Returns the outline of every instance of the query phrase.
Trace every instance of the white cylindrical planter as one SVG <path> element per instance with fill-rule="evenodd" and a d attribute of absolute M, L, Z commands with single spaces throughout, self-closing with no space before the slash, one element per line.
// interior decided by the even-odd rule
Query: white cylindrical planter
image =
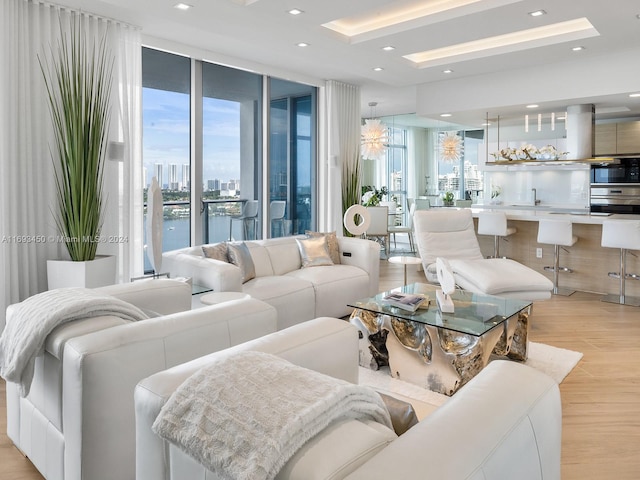
<path fill-rule="evenodd" d="M 47 267 L 48 289 L 75 287 L 93 288 L 115 284 L 116 276 L 116 256 L 103 256 L 97 255 L 94 260 L 90 261 L 52 260 L 47 260 Z"/>
<path fill-rule="evenodd" d="M 584 159 L 593 157 L 595 144 L 594 131 L 595 109 L 594 104 L 586 104 L 582 105 L 573 105 L 567 107 L 566 131 L 566 148 L 568 152 L 567 158 L 574 159 Z"/>

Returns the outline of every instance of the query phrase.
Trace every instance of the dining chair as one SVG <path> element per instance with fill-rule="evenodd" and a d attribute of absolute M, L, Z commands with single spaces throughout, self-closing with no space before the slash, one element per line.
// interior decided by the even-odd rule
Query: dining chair
<path fill-rule="evenodd" d="M 385 254 L 388 254 L 389 250 L 389 240 L 390 236 L 388 222 L 389 211 L 387 206 L 378 206 L 374 207 L 365 207 L 370 217 L 370 224 L 368 228 L 365 232 L 365 238 L 373 238 L 379 241 L 384 248 Z"/>
<path fill-rule="evenodd" d="M 393 237 L 394 245 L 394 249 L 397 249 L 396 238 L 396 233 L 405 233 L 407 234 L 411 251 L 414 252 L 415 250 L 414 246 L 413 233 L 413 215 L 415 211 L 416 205 L 412 204 L 409 210 L 409 214 L 405 225 L 393 226 L 389 226 L 389 232 Z"/>
<path fill-rule="evenodd" d="M 414 201 L 415 207 L 416 205 L 416 210 L 425 210 L 430 208 L 431 207 L 430 200 L 428 199 L 424 199 L 416 198 Z"/>

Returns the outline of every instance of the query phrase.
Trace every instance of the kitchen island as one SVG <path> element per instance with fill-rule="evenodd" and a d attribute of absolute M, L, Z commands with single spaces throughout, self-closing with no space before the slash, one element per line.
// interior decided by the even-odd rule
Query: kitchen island
<path fill-rule="evenodd" d="M 577 243 L 566 250 L 561 249 L 560 265 L 573 269 L 573 273 L 560 273 L 560 286 L 575 290 L 591 292 L 617 294 L 619 290 L 619 279 L 608 276 L 608 272 L 619 272 L 620 253 L 618 249 L 601 247 L 602 222 L 608 219 L 640 219 L 640 215 L 608 214 L 591 213 L 560 208 L 554 209 L 535 207 L 517 208 L 495 205 L 474 205 L 471 209 L 475 220 L 481 211 L 504 211 L 510 224 L 517 229 L 516 233 L 501 241 L 500 251 L 501 255 L 519 261 L 552 279 L 552 272 L 545 271 L 543 267 L 553 265 L 554 246 L 546 244 L 539 244 L 537 240 L 538 220 L 551 218 L 570 219 L 573 224 L 573 234 L 578 237 Z M 488 256 L 493 253 L 493 236 L 477 235 L 483 255 Z M 636 256 L 638 252 L 631 252 L 627 257 L 627 273 L 640 274 L 640 259 Z M 626 280 L 626 294 L 630 296 L 640 296 L 640 281 Z M 537 248 L 542 248 L 542 258 L 535 257 Z"/>

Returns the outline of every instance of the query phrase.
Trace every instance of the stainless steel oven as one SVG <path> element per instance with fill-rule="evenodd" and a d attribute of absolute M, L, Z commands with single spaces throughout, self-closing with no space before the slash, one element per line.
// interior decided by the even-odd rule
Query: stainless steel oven
<path fill-rule="evenodd" d="M 640 214 L 640 184 L 613 184 L 605 185 L 603 184 L 597 185 L 591 184 L 591 212 L 631 214 Z"/>
<path fill-rule="evenodd" d="M 640 214 L 640 158 L 621 158 L 614 163 L 602 165 L 591 165 L 591 189 L 590 196 L 591 212 Z"/>

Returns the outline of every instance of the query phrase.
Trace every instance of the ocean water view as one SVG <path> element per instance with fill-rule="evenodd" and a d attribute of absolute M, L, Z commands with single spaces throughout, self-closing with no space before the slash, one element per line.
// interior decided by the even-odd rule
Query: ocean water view
<path fill-rule="evenodd" d="M 170 218 L 163 218 L 163 251 L 169 251 L 190 246 L 190 217 Z M 228 240 L 230 216 L 226 215 L 209 215 L 209 243 L 219 242 Z M 234 222 L 232 236 L 235 239 L 242 239 L 241 222 Z M 145 271 L 151 271 L 152 267 L 146 254 L 144 266 Z M 145 216 L 144 227 L 144 243 L 147 244 L 146 233 L 146 218 Z"/>

